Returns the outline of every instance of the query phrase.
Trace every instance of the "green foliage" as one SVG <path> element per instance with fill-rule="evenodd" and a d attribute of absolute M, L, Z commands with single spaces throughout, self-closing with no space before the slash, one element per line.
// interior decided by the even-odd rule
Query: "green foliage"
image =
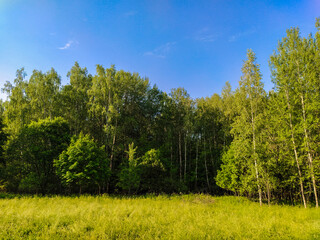
<path fill-rule="evenodd" d="M 108 161 L 107 157 L 102 147 L 99 148 L 92 138 L 88 135 L 83 136 L 82 132 L 78 137 L 73 137 L 69 146 L 66 150 L 61 153 L 58 159 L 55 159 L 54 164 L 56 171 L 57 175 L 61 178 L 63 184 L 70 187 L 80 187 L 80 194 L 82 189 L 87 188 L 90 192 L 90 187 L 94 186 L 98 187 L 100 193 L 101 187 L 105 187 L 110 174 L 109 175 Z"/>
<path fill-rule="evenodd" d="M 69 191 L 96 192 L 98 187 L 102 192 L 115 193 L 119 190 L 126 193 L 193 192 L 204 192 L 214 194 L 232 193 L 264 201 L 276 201 L 318 206 L 320 172 L 320 20 L 316 19 L 316 34 L 302 37 L 298 28 L 290 28 L 270 58 L 270 65 L 274 89 L 267 94 L 263 88 L 262 78 L 255 54 L 252 50 L 248 50 L 238 87 L 233 91 L 228 81 L 220 93 L 204 98 L 192 99 L 184 88 L 174 88 L 168 94 L 149 84 L 149 79 L 138 74 L 116 69 L 114 65 L 107 68 L 97 64 L 96 71 L 92 76 L 76 62 L 68 74 L 71 83 L 61 87 L 60 77 L 54 69 L 47 72 L 34 70 L 29 80 L 23 68 L 18 70 L 13 83 L 7 82 L 3 89 L 9 97 L 0 106 L 3 123 L 0 123 L 0 179 L 2 191 L 49 192 L 65 192 L 58 179 L 57 174 Z M 64 124 L 56 124 L 54 130 L 49 126 L 57 115 L 65 119 Z M 69 125 L 71 133 L 76 136 L 69 147 L 69 132 L 65 124 Z M 55 158 L 57 171 L 52 166 Z"/>
<path fill-rule="evenodd" d="M 165 174 L 165 169 L 163 164 L 160 159 L 160 151 L 158 150 L 152 149 L 145 153 L 145 154 L 142 158 L 142 160 L 139 165 L 139 166 L 141 170 L 141 183 L 140 190 L 143 192 L 148 192 L 165 191 L 164 186 L 165 188 L 164 181 Z"/>
<path fill-rule="evenodd" d="M 142 166 L 153 168 L 157 168 L 160 170 L 165 171 L 163 164 L 161 163 L 160 156 L 160 151 L 158 150 L 152 149 L 145 153 L 145 154 L 142 158 L 142 162 L 139 164 Z"/>
<path fill-rule="evenodd" d="M 16 78 L 14 80 L 14 85 L 7 81 L 4 86 L 3 91 L 7 94 L 10 101 L 6 101 L 4 104 L 5 109 L 4 114 L 4 122 L 8 129 L 8 132 L 16 134 L 24 125 L 30 122 L 30 115 L 29 117 L 30 108 L 29 99 L 27 98 L 26 91 L 28 84 L 27 80 L 25 82 L 26 73 L 22 67 L 21 69 L 17 70 L 16 74 Z"/>
<path fill-rule="evenodd" d="M 137 146 L 135 149 L 134 144 L 135 143 L 131 143 L 130 145 L 129 143 L 129 150 L 125 152 L 128 154 L 127 162 L 125 166 L 124 165 L 122 169 L 119 176 L 119 181 L 118 186 L 129 193 L 130 194 L 138 189 L 140 182 L 140 171 L 138 163 L 139 159 L 135 157 L 136 152 L 137 150 Z"/>
<path fill-rule="evenodd" d="M 5 148 L 5 144 L 8 138 L 8 134 L 6 133 L 5 132 L 5 125 L 3 124 L 3 120 L 1 116 L 0 118 L 0 192 L 2 192 L 6 190 L 6 188 L 5 186 L 7 185 L 5 180 L 6 170 L 5 172 L 6 161 L 4 153 L 5 151 L 4 146 Z"/>
<path fill-rule="evenodd" d="M 233 144 L 228 151 L 223 155 L 222 160 L 221 170 L 219 170 L 216 179 L 216 183 L 221 187 L 228 190 L 232 191 L 236 193 L 240 193 L 242 189 L 240 178 L 242 171 L 241 173 L 240 163 L 239 159 L 236 158 L 235 153 L 233 149 Z"/>
<path fill-rule="evenodd" d="M 33 122 L 22 128 L 18 135 L 10 139 L 7 148 L 7 158 L 6 169 L 8 177 L 8 181 L 13 182 L 10 185 L 11 190 L 17 190 L 31 192 L 39 192 L 44 193 L 55 192 L 59 186 L 52 162 L 59 157 L 60 153 L 66 149 L 70 140 L 69 131 L 69 127 L 66 121 L 61 118 L 56 118 L 52 120 L 48 119 L 40 120 L 37 122 Z"/>
<path fill-rule="evenodd" d="M 58 115 L 58 93 L 60 89 L 61 79 L 57 72 L 52 68 L 51 70 L 45 73 L 41 71 L 34 70 L 29 80 L 26 90 L 26 95 L 29 101 L 30 110 L 29 114 L 31 120 L 36 121 L 39 119 L 44 119 L 49 117 L 51 119 Z"/>
<path fill-rule="evenodd" d="M 72 133 L 77 135 L 81 132 L 88 133 L 90 129 L 90 125 L 92 122 L 90 118 L 88 118 L 89 110 L 88 104 L 89 98 L 88 92 L 92 86 L 92 76 L 88 72 L 86 68 L 81 68 L 76 61 L 74 65 L 66 76 L 70 78 L 70 85 L 63 86 L 58 99 L 60 107 L 60 114 L 68 121 L 71 128 Z"/>
<path fill-rule="evenodd" d="M 222 165 L 217 178 L 217 183 L 222 187 L 237 192 L 253 194 L 256 192 L 259 194 L 260 203 L 262 203 L 261 180 L 262 157 L 264 153 L 261 149 L 264 141 L 261 131 L 263 127 L 265 112 L 266 94 L 263 88 L 259 66 L 256 62 L 255 54 L 250 50 L 247 51 L 247 59 L 244 63 L 242 69 L 243 74 L 239 83 L 239 87 L 235 95 L 237 106 L 238 115 L 233 123 L 231 132 L 234 137 L 229 150 L 225 152 L 223 165 Z"/>

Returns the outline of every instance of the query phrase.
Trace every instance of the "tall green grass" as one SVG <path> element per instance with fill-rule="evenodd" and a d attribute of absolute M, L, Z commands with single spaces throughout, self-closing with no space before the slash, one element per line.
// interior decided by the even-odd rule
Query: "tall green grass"
<path fill-rule="evenodd" d="M 25 197 L 9 199 L 0 199 L 0 239 L 7 239 L 320 239 L 320 211 L 316 209 L 304 209 L 299 207 L 285 206 L 266 206 L 259 207 L 259 205 L 244 198 L 232 197 L 212 197 L 205 195 L 184 195 L 182 196 L 153 196 L 128 198 L 101 196 L 95 197 L 91 196 L 71 197 Z"/>

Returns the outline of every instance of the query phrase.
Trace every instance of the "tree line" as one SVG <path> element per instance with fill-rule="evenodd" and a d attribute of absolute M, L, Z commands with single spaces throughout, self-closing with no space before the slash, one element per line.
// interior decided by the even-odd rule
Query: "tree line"
<path fill-rule="evenodd" d="M 258 199 L 260 203 L 274 201 L 300 202 L 305 206 L 312 204 L 318 205 L 318 196 L 320 172 L 319 143 L 320 117 L 320 23 L 317 19 L 315 36 L 302 37 L 298 28 L 291 28 L 280 42 L 269 60 L 274 88 L 266 93 L 259 68 L 254 51 L 248 50 L 238 87 L 233 91 L 228 81 L 221 93 L 204 98 L 192 99 L 184 88 L 176 88 L 167 93 L 150 84 L 148 78 L 142 78 L 139 74 L 118 70 L 113 66 L 106 68 L 97 64 L 95 75 L 90 74 L 76 62 L 67 75 L 70 80 L 69 84 L 62 86 L 60 76 L 53 68 L 47 72 L 35 70 L 28 79 L 23 68 L 18 69 L 13 83 L 7 82 L 2 90 L 9 96 L 1 105 L 0 143 L 1 147 L 0 164 L 0 190 L 14 192 L 47 193 L 71 193 L 75 192 L 102 193 L 126 193 L 130 194 L 154 192 L 206 192 L 214 194 L 226 193 L 246 196 Z"/>

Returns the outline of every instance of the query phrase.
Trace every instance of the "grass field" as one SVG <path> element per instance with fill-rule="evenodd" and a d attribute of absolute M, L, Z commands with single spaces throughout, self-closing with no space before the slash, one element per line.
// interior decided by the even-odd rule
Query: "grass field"
<path fill-rule="evenodd" d="M 232 197 L 212 197 L 204 195 L 185 195 L 181 196 L 154 196 L 130 198 L 124 198 L 103 196 L 95 197 L 91 196 L 71 197 L 28 197 L 8 199 L 0 199 L 0 239 L 6 239 L 320 239 L 320 211 L 316 209 L 304 209 L 299 207 L 285 206 L 264 206 L 260 208 L 258 204 L 242 198 Z"/>

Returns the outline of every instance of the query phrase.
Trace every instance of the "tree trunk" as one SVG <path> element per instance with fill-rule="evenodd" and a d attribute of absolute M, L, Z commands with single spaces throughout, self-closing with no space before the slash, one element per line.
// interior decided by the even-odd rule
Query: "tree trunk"
<path fill-rule="evenodd" d="M 270 188 L 269 179 L 267 182 L 267 187 L 266 185 L 267 189 L 267 193 L 268 205 L 270 205 Z"/>
<path fill-rule="evenodd" d="M 304 193 L 304 188 L 302 178 L 301 169 L 300 171 L 300 166 L 298 158 L 298 154 L 297 153 L 295 141 L 293 129 L 292 119 L 292 115 L 290 111 L 291 110 L 291 106 L 289 100 L 289 95 L 288 91 L 286 91 L 287 103 L 287 107 L 288 105 L 290 124 L 291 136 L 293 147 L 295 158 L 297 166 L 299 176 L 299 180 L 300 186 L 301 195 L 305 209 L 307 207 L 305 198 Z"/>
<path fill-rule="evenodd" d="M 255 131 L 255 126 L 254 115 L 252 103 L 251 104 L 251 114 L 252 132 L 253 150 L 253 155 L 254 159 L 255 171 L 257 183 L 259 198 L 259 202 L 261 207 L 262 205 L 262 195 L 261 188 L 259 182 L 259 177 L 258 166 L 256 152 L 256 148 Z"/>
<path fill-rule="evenodd" d="M 305 109 L 304 98 L 302 94 L 301 95 L 301 100 L 303 116 L 304 125 L 303 123 L 304 129 L 304 131 L 306 144 L 308 156 L 310 171 L 310 173 L 312 181 L 313 188 L 315 200 L 316 202 L 316 206 L 318 209 L 318 199 L 316 185 L 314 173 L 313 163 L 313 159 L 311 154 L 310 151 L 309 137 L 307 132 L 306 125 L 306 116 Z"/>
<path fill-rule="evenodd" d="M 205 136 L 204 139 L 204 150 L 205 156 L 204 161 L 205 165 L 206 177 L 207 184 L 209 192 L 210 192 L 210 184 L 208 176 L 207 160 L 206 157 L 207 159 L 206 152 L 206 147 Z"/>
<path fill-rule="evenodd" d="M 170 146 L 171 150 L 170 167 L 170 178 L 172 182 L 172 174 L 173 160 L 173 153 L 172 140 L 171 143 L 171 148 Z"/>
<path fill-rule="evenodd" d="M 199 144 L 199 140 L 197 137 L 196 152 L 196 161 L 195 165 L 196 163 L 195 170 L 195 187 L 197 191 L 197 187 L 198 173 L 198 158 Z"/>
<path fill-rule="evenodd" d="M 116 124 L 115 126 L 113 140 L 111 152 L 110 161 L 110 171 L 112 171 L 113 167 L 113 162 L 114 152 L 114 148 L 116 140 L 117 123 L 117 121 L 116 119 Z"/>
<path fill-rule="evenodd" d="M 181 145 L 181 132 L 179 132 L 179 170 L 180 178 L 180 182 L 182 182 L 182 160 Z"/>
<path fill-rule="evenodd" d="M 185 144 L 184 148 L 185 152 L 184 150 L 184 159 L 185 157 L 184 161 L 185 159 L 184 166 L 184 182 L 186 181 L 186 177 L 187 163 L 187 146 L 186 135 L 185 133 L 184 142 L 185 143 L 184 146 Z"/>
<path fill-rule="evenodd" d="M 213 175 L 215 172 L 215 167 L 213 155 L 212 148 L 211 143 L 210 145 L 209 143 L 210 156 L 210 160 L 212 165 Z M 210 143 L 210 141 L 208 142 Z"/>

